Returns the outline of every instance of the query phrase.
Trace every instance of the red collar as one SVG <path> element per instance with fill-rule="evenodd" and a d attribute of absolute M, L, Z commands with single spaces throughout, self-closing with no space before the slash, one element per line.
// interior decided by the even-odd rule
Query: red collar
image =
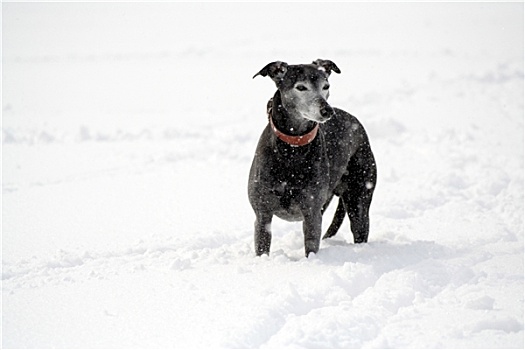
<path fill-rule="evenodd" d="M 303 146 L 308 144 L 312 142 L 315 138 L 317 134 L 319 127 L 319 123 L 309 132 L 303 135 L 298 136 L 294 136 L 285 134 L 277 129 L 273 122 L 273 121 L 270 115 L 269 122 L 270 120 L 270 125 L 273 131 L 279 139 L 287 143 L 292 146 Z"/>
<path fill-rule="evenodd" d="M 268 117 L 272 131 L 274 132 L 279 139 L 288 144 L 295 147 L 302 146 L 306 145 L 312 142 L 315 138 L 317 134 L 319 127 L 318 123 L 311 131 L 306 134 L 298 136 L 294 136 L 285 134 L 277 129 L 277 128 L 273 122 L 272 115 L 273 101 L 272 97 L 267 104 L 267 111 Z"/>

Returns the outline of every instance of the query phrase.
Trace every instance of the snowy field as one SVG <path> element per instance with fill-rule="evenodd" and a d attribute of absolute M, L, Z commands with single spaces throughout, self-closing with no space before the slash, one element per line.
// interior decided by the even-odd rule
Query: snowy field
<path fill-rule="evenodd" d="M 2 342 L 4 348 L 174 348 L 524 348 L 524 196 L 524 98 L 523 3 L 307 3 L 216 4 L 166 3 L 2 3 L 2 168 Z M 331 104 L 357 116 L 367 129 L 378 166 L 378 183 L 371 209 L 371 230 L 369 244 L 354 246 L 347 218 L 337 237 L 322 242 L 319 254 L 305 259 L 301 224 L 274 220 L 271 256 L 255 257 L 253 246 L 253 213 L 247 198 L 248 172 L 259 136 L 266 124 L 265 107 L 275 88 L 270 79 L 251 77 L 269 62 L 308 63 L 317 58 L 332 59 L 343 72 L 331 75 Z M 332 204 L 322 225 L 327 229 L 336 206 Z"/>

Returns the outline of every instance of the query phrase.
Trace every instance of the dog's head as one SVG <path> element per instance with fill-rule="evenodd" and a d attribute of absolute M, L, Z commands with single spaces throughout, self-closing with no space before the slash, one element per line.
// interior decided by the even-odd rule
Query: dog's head
<path fill-rule="evenodd" d="M 279 61 L 273 62 L 267 65 L 253 77 L 260 75 L 264 77 L 269 76 L 275 83 L 280 93 L 283 106 L 286 111 L 293 115 L 298 115 L 306 119 L 321 123 L 325 122 L 331 118 L 334 113 L 333 109 L 327 102 L 330 86 L 328 79 L 332 71 L 340 73 L 339 69 L 332 61 L 318 59 L 311 64 L 289 65 L 287 63 Z"/>

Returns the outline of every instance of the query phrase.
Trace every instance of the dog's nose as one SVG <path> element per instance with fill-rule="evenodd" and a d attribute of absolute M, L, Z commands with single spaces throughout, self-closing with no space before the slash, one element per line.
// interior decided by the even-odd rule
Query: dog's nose
<path fill-rule="evenodd" d="M 328 105 L 326 105 L 320 109 L 320 112 L 321 116 L 327 120 L 331 118 L 333 116 L 334 112 L 333 108 Z"/>

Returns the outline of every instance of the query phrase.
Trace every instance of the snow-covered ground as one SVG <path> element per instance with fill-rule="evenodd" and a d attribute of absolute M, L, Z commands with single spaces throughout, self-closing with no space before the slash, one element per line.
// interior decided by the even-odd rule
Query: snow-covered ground
<path fill-rule="evenodd" d="M 524 158 L 523 3 L 259 3 L 202 4 L 180 3 L 2 3 L 2 81 L 2 344 L 8 348 L 238 347 L 391 348 L 524 348 L 524 236 Z M 247 199 L 247 176 L 257 140 L 267 121 L 264 108 L 275 87 L 269 79 L 251 77 L 269 62 L 307 63 L 318 58 L 332 59 L 343 72 L 331 75 L 331 104 L 355 114 L 367 128 L 378 165 L 378 184 L 372 205 L 370 242 L 365 245 L 354 246 L 347 220 L 336 238 L 322 242 L 318 255 L 305 259 L 301 224 L 274 220 L 271 256 L 255 257 L 253 249 L 253 213 Z M 326 230 L 335 209 L 332 205 L 323 224 Z"/>

